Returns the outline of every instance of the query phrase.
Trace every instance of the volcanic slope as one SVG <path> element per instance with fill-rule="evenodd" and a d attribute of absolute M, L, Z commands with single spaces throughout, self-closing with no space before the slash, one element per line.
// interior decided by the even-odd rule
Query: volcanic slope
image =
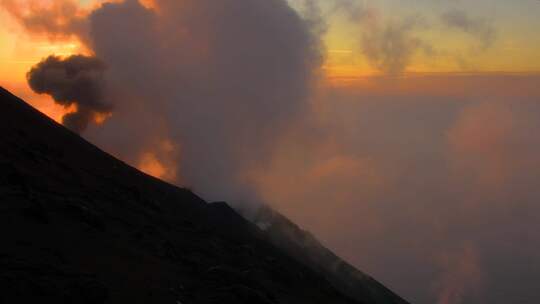
<path fill-rule="evenodd" d="M 112 157 L 45 116 L 0 87 L 0 267 L 0 303 L 142 303 L 199 304 L 214 303 L 369 304 L 373 302 L 353 300 L 339 292 L 320 272 L 276 247 L 264 232 L 240 216 L 225 203 L 208 204 L 188 190 L 176 187 L 149 176 Z"/>

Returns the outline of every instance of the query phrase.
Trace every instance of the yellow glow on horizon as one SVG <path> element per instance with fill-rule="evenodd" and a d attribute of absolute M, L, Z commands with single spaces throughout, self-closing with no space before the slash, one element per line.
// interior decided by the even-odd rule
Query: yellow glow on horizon
<path fill-rule="evenodd" d="M 461 72 L 476 73 L 494 72 L 515 73 L 535 73 L 540 72 L 540 42 L 530 21 L 524 21 L 501 18 L 492 24 L 496 36 L 493 42 L 485 47 L 480 39 L 462 31 L 445 28 L 442 24 L 436 24 L 438 16 L 429 16 L 432 23 L 428 27 L 411 30 L 407 35 L 431 47 L 432 51 L 426 53 L 422 49 L 418 49 L 403 73 L 457 73 Z M 331 19 L 329 30 L 324 40 L 327 49 L 325 70 L 330 79 L 363 77 L 380 74 L 369 63 L 362 50 L 362 32 L 364 25 L 349 21 L 345 15 L 338 15 Z M 398 19 L 402 16 L 406 17 L 409 13 L 400 10 L 400 6 L 392 7 L 397 15 L 383 16 L 380 21 L 382 25 L 387 21 L 384 17 L 388 19 Z"/>

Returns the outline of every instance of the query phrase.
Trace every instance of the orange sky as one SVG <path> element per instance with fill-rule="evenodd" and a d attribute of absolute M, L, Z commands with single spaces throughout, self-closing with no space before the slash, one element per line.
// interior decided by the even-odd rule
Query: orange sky
<path fill-rule="evenodd" d="M 430 26 L 417 29 L 411 35 L 433 45 L 436 51 L 432 54 L 416 53 L 406 71 L 411 72 L 445 73 L 450 72 L 540 72 L 540 40 L 535 30 L 540 26 L 540 22 L 526 16 L 518 19 L 515 14 L 520 12 L 501 14 L 501 7 L 496 15 L 492 12 L 475 14 L 475 8 L 466 6 L 461 9 L 470 9 L 472 16 L 492 21 L 492 25 L 497 37 L 492 47 L 480 50 L 476 48 L 473 38 L 458 31 L 442 28 L 435 20 L 438 12 L 433 8 L 429 10 L 420 3 L 414 8 L 429 20 Z M 82 52 L 80 44 L 75 41 L 48 41 L 47 37 L 29 36 L 4 10 L 0 9 L 0 78 L 4 86 L 12 86 L 25 82 L 24 75 L 30 66 L 49 54 L 65 55 Z M 360 32 L 363 24 L 356 24 L 340 14 L 329 20 L 329 29 L 324 41 L 328 50 L 325 72 L 331 77 L 350 78 L 377 74 L 377 70 L 369 64 L 360 47 Z M 400 5 L 390 5 L 383 2 L 393 2 L 389 0 L 378 3 L 378 14 L 382 24 L 412 15 Z M 530 8 L 540 10 L 540 5 L 532 6 L 527 2 L 522 4 L 522 11 Z M 87 6 L 98 1 L 80 1 Z M 144 3 L 152 3 L 148 0 Z"/>

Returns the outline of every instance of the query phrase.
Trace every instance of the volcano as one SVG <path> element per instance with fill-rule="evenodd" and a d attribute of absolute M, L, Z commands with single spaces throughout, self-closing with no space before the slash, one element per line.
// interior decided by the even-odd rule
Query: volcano
<path fill-rule="evenodd" d="M 242 217 L 225 203 L 208 203 L 188 190 L 179 188 L 147 175 L 112 157 L 39 112 L 4 89 L 0 89 L 0 131 L 2 135 L 0 142 L 0 303 L 135 303 L 204 304 L 208 303 L 375 304 L 405 304 L 405 301 L 377 282 L 341 260 L 284 217 L 266 210 L 257 220 L 271 221 L 270 229 L 263 229 Z"/>

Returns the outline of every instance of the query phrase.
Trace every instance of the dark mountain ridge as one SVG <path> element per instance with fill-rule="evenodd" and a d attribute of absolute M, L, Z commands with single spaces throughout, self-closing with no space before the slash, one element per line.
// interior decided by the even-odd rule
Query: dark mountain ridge
<path fill-rule="evenodd" d="M 1 116 L 0 121 L 0 226 L 0 303 L 173 303 L 272 303 L 311 304 L 400 303 L 348 297 L 327 278 L 324 268 L 315 269 L 312 262 L 304 263 L 300 256 L 278 248 L 269 235 L 240 216 L 225 203 L 208 204 L 190 191 L 176 187 L 149 176 L 112 157 L 51 120 L 0 87 Z"/>

